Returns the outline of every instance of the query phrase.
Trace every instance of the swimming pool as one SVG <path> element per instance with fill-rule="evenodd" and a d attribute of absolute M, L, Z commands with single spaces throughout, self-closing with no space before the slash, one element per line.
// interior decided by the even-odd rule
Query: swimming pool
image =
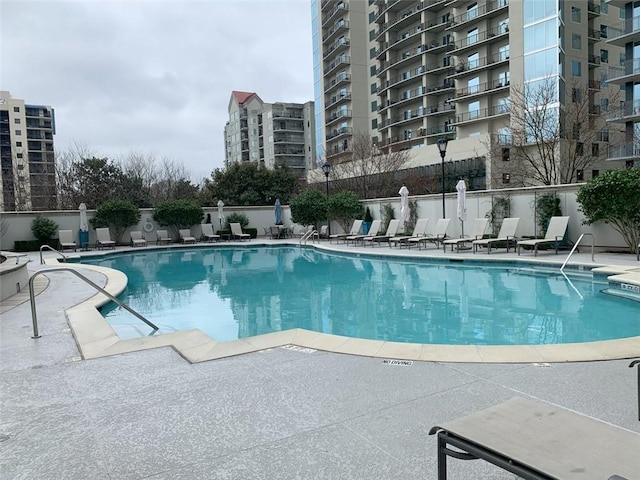
<path fill-rule="evenodd" d="M 600 292 L 608 286 L 584 275 L 571 278 L 571 284 L 561 275 L 491 263 L 447 263 L 434 261 L 382 258 L 324 253 L 311 249 L 284 247 L 262 247 L 171 249 L 109 255 L 102 258 L 84 258 L 82 262 L 114 268 L 126 273 L 130 281 L 121 298 L 160 327 L 162 333 L 198 328 L 219 342 L 297 328 L 358 338 L 413 343 L 463 345 L 533 345 L 584 342 L 640 336 L 640 304 L 632 300 L 612 297 Z M 128 312 L 110 303 L 101 310 L 121 338 L 149 335 L 149 330 Z"/>

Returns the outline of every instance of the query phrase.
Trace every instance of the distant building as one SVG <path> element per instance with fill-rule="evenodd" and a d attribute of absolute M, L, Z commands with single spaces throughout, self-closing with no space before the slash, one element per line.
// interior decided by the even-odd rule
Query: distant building
<path fill-rule="evenodd" d="M 1 163 L 0 184 L 0 211 L 9 211 L 44 210 L 56 208 L 55 168 L 54 145 L 55 123 L 54 110 L 49 106 L 25 104 L 24 100 L 12 98 L 8 91 L 0 91 L 0 159 Z"/>
<path fill-rule="evenodd" d="M 608 160 L 615 160 L 624 161 L 627 167 L 640 166 L 640 2 L 627 0 L 609 0 L 609 4 L 617 6 L 621 9 L 622 20 L 608 29 L 607 43 L 624 48 L 619 66 L 610 66 L 608 83 L 620 85 L 622 96 L 620 109 L 615 111 L 608 117 L 608 121 L 620 126 L 624 133 L 624 139 L 622 143 L 609 145 L 608 154 Z"/>
<path fill-rule="evenodd" d="M 597 139 L 579 147 L 598 159 L 590 171 L 578 170 L 576 181 L 584 181 L 607 169 L 628 165 L 637 149 L 638 101 L 638 0 L 311 0 L 313 57 L 317 148 L 332 165 L 353 160 L 353 135 L 367 133 L 382 151 L 410 150 L 409 167 L 425 178 L 439 176 L 441 160 L 436 142 L 441 138 L 449 140 L 446 158 L 448 165 L 447 184 L 454 185 L 458 176 L 465 175 L 473 189 L 510 187 L 510 171 L 518 162 L 509 155 L 513 119 L 511 113 L 513 88 L 530 89 L 544 81 L 554 82 L 557 97 L 551 107 L 562 113 L 564 106 L 583 94 L 589 96 L 589 128 L 597 134 Z M 624 85 L 625 115 L 611 118 L 608 126 L 605 121 L 609 97 L 617 84 Z M 618 146 L 619 124 L 625 124 L 626 142 Z"/>
<path fill-rule="evenodd" d="M 225 166 L 235 163 L 254 162 L 270 169 L 280 165 L 286 165 L 301 178 L 305 178 L 307 169 L 315 168 L 316 159 L 315 144 L 314 103 L 265 103 L 256 93 L 233 91 L 229 103 L 229 120 L 225 126 Z"/>

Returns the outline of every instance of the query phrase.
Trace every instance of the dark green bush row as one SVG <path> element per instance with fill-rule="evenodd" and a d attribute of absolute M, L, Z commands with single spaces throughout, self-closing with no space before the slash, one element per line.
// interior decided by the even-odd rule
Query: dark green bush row
<path fill-rule="evenodd" d="M 38 251 L 41 246 L 45 244 L 57 250 L 58 244 L 58 239 L 51 239 L 45 242 L 38 240 L 30 240 L 14 241 L 14 250 L 17 252 L 23 252 Z"/>

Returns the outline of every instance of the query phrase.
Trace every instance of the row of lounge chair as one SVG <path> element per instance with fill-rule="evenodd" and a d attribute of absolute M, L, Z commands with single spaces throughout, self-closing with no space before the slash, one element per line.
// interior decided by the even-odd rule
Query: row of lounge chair
<path fill-rule="evenodd" d="M 520 219 L 516 217 L 504 219 L 496 238 L 484 238 L 488 222 L 488 218 L 478 218 L 474 220 L 471 234 L 460 238 L 446 238 L 447 231 L 450 223 L 450 219 L 438 219 L 434 231 L 427 232 L 429 219 L 418 219 L 411 235 L 397 236 L 397 232 L 400 224 L 399 220 L 391 220 L 385 234 L 380 234 L 381 220 L 374 220 L 367 234 L 359 234 L 362 227 L 362 220 L 355 220 L 349 233 L 343 234 L 334 234 L 329 237 L 330 242 L 334 241 L 343 241 L 348 244 L 354 244 L 369 242 L 373 245 L 388 242 L 389 246 L 411 247 L 416 244 L 419 248 L 433 242 L 438 249 L 442 244 L 445 251 L 448 246 L 457 251 L 469 244 L 475 254 L 481 248 L 486 248 L 488 253 L 498 245 L 505 245 L 508 253 L 512 246 L 520 254 L 523 247 L 532 248 L 536 257 L 538 248 L 543 245 L 553 244 L 557 255 L 560 243 L 564 239 L 568 225 L 569 217 L 565 216 L 551 217 L 544 239 L 538 239 L 518 240 L 516 234 Z"/>
<path fill-rule="evenodd" d="M 96 228 L 96 241 L 94 245 L 94 249 L 103 249 L 108 248 L 115 249 L 115 241 L 111 239 L 109 229 L 105 228 Z M 63 251 L 66 249 L 77 251 L 78 244 L 73 240 L 73 230 L 58 230 L 59 242 L 59 250 Z M 214 233 L 212 224 L 201 224 L 202 234 L 199 241 L 219 241 L 221 236 Z M 244 240 L 250 238 L 250 234 L 244 233 L 239 223 L 230 223 L 231 233 L 228 238 L 231 240 Z M 130 231 L 130 238 L 131 236 L 130 245 L 133 247 L 144 247 L 148 244 L 141 231 Z M 179 242 L 185 244 L 196 243 L 198 240 L 194 237 L 189 229 L 179 229 Z M 173 239 L 169 235 L 167 230 L 156 230 L 156 243 L 160 245 L 173 243 Z M 81 247 L 88 248 L 88 245 L 80 245 Z"/>

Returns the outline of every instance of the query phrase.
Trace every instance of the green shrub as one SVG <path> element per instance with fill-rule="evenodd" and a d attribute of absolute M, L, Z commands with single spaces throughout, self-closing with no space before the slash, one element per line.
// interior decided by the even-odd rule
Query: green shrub
<path fill-rule="evenodd" d="M 381 229 L 382 231 L 386 231 L 388 227 L 391 220 L 395 218 L 395 214 L 394 209 L 391 203 L 381 204 L 381 218 L 382 216 Z"/>
<path fill-rule="evenodd" d="M 17 252 L 25 252 L 38 251 L 42 245 L 48 245 L 52 248 L 57 249 L 58 245 L 58 239 L 50 239 L 46 241 L 36 240 L 16 240 L 14 243 L 14 250 Z"/>
<path fill-rule="evenodd" d="M 319 222 L 327 219 L 327 197 L 319 191 L 314 189 L 307 189 L 292 199 L 290 205 L 292 221 L 301 225 L 312 225 L 317 226 Z"/>
<path fill-rule="evenodd" d="M 363 208 L 357 196 L 352 191 L 340 191 L 328 197 L 327 202 L 327 213 L 329 219 L 337 222 L 345 232 L 349 231 L 351 221 L 355 218 L 360 218 L 363 213 Z"/>
<path fill-rule="evenodd" d="M 46 242 L 55 236 L 57 232 L 58 228 L 57 223 L 50 219 L 37 215 L 33 220 L 31 225 L 31 229 L 36 239 L 42 242 Z"/>
<path fill-rule="evenodd" d="M 154 210 L 153 219 L 161 225 L 170 227 L 173 233 L 174 238 L 178 237 L 178 230 L 189 228 L 194 225 L 199 224 L 205 216 L 204 211 L 201 206 L 192 201 L 184 200 L 168 200 L 158 205 Z"/>
<path fill-rule="evenodd" d="M 226 229 L 230 230 L 230 223 L 240 223 L 243 230 L 246 229 L 249 224 L 249 218 L 243 213 L 239 213 L 235 212 L 230 214 L 226 217 Z"/>
<path fill-rule="evenodd" d="M 578 192 L 577 199 L 585 216 L 584 224 L 588 225 L 600 221 L 604 221 L 621 234 L 630 251 L 636 254 L 640 237 L 640 168 L 636 168 L 610 170 L 588 181 L 586 185 L 582 186 Z"/>
<path fill-rule="evenodd" d="M 88 221 L 95 228 L 108 227 L 116 243 L 121 243 L 122 237 L 126 229 L 131 226 L 137 225 L 140 220 L 141 216 L 139 208 L 129 201 L 123 200 L 109 200 L 100 205 L 97 209 L 94 217 Z"/>

